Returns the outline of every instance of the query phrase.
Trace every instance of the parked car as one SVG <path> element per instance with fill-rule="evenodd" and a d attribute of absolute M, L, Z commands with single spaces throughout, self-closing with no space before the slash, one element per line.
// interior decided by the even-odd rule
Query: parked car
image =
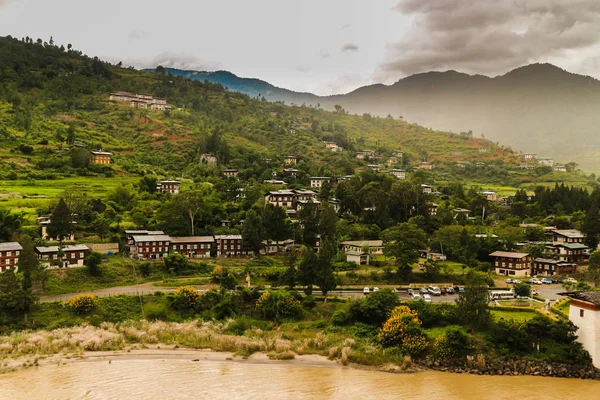
<path fill-rule="evenodd" d="M 441 295 L 441 291 L 439 287 L 433 286 L 429 286 L 428 289 L 428 293 L 435 296 L 439 296 Z"/>
<path fill-rule="evenodd" d="M 424 294 L 423 296 L 423 300 L 426 302 L 432 302 L 431 296 L 428 294 Z"/>
<path fill-rule="evenodd" d="M 553 283 L 552 280 L 545 278 L 544 278 L 540 281 L 544 284 L 551 284 Z"/>
<path fill-rule="evenodd" d="M 422 294 L 427 294 L 428 292 L 427 288 L 420 288 L 419 291 Z"/>
<path fill-rule="evenodd" d="M 411 296 L 413 296 L 413 300 L 415 301 L 419 301 L 423 300 L 420 294 L 416 293 L 415 293 Z"/>
<path fill-rule="evenodd" d="M 413 293 L 414 293 L 412 288 L 408 288 L 407 291 L 407 292 L 409 295 L 413 295 Z"/>
<path fill-rule="evenodd" d="M 379 288 L 378 287 L 374 287 L 373 290 L 373 292 L 375 292 L 379 291 Z"/>
<path fill-rule="evenodd" d="M 455 292 L 454 288 L 452 287 L 448 287 L 450 288 L 446 288 L 446 292 L 449 294 L 454 294 Z"/>
<path fill-rule="evenodd" d="M 508 284 L 510 284 L 514 283 L 512 279 L 508 278 L 505 282 Z"/>
<path fill-rule="evenodd" d="M 447 293 L 447 289 L 442 287 L 441 289 L 440 287 L 441 294 L 444 295 Z"/>
<path fill-rule="evenodd" d="M 459 287 L 458 290 L 459 293 L 464 293 L 465 290 L 464 287 Z"/>
<path fill-rule="evenodd" d="M 566 282 L 573 283 L 577 283 L 579 282 L 575 279 L 571 277 L 566 278 L 564 281 Z"/>
<path fill-rule="evenodd" d="M 364 287 L 363 292 L 364 295 L 368 295 L 370 292 L 370 291 L 369 287 Z"/>

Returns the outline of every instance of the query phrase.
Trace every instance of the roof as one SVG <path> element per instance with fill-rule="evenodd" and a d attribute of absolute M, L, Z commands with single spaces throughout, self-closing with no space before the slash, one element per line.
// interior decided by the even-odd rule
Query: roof
<path fill-rule="evenodd" d="M 112 153 L 108 152 L 100 151 L 91 151 L 92 154 L 97 155 L 105 155 L 112 156 Z"/>
<path fill-rule="evenodd" d="M 22 250 L 22 246 L 17 242 L 6 242 L 4 243 L 0 243 L 0 251 L 18 251 Z"/>
<path fill-rule="evenodd" d="M 575 299 L 591 303 L 595 305 L 600 306 L 600 291 L 577 291 L 573 292 L 558 293 L 558 294 L 568 296 Z"/>
<path fill-rule="evenodd" d="M 170 239 L 171 243 L 205 243 L 210 242 L 210 243 L 214 242 L 214 237 L 212 236 L 191 236 L 187 237 L 171 237 Z"/>
<path fill-rule="evenodd" d="M 171 241 L 171 237 L 167 235 L 134 235 L 132 239 L 133 239 L 134 242 L 148 242 L 167 241 Z"/>
<path fill-rule="evenodd" d="M 158 182 L 160 184 L 175 184 L 179 185 L 180 183 L 179 181 L 171 180 L 166 180 Z"/>
<path fill-rule="evenodd" d="M 311 180 L 330 180 L 333 178 L 329 177 L 310 177 Z"/>
<path fill-rule="evenodd" d="M 90 250 L 88 246 L 84 245 L 67 245 L 69 246 L 64 246 L 62 249 L 63 252 L 76 251 L 88 251 Z M 40 253 L 56 253 L 60 250 L 58 246 L 48 246 L 44 247 L 42 246 L 40 247 L 36 247 L 36 251 Z"/>
<path fill-rule="evenodd" d="M 583 233 L 577 230 L 571 229 L 567 230 L 553 230 L 552 232 L 555 234 L 569 238 L 580 238 L 585 237 Z"/>
<path fill-rule="evenodd" d="M 519 259 L 529 256 L 529 253 L 511 252 L 502 251 L 498 251 L 491 253 L 490 256 L 495 257 L 518 258 Z"/>
<path fill-rule="evenodd" d="M 554 264 L 558 264 L 562 262 L 559 260 L 549 259 L 541 258 L 537 258 L 533 261 L 537 263 Z"/>
<path fill-rule="evenodd" d="M 365 246 L 374 247 L 379 247 L 383 246 L 383 241 L 381 240 L 365 240 L 361 241 L 344 241 L 339 244 L 345 245 L 361 247 L 361 248 Z"/>
<path fill-rule="evenodd" d="M 236 169 L 224 169 L 223 172 L 238 172 L 238 170 Z"/>
<path fill-rule="evenodd" d="M 561 246 L 571 250 L 589 249 L 588 248 L 588 246 L 584 245 L 586 244 L 578 243 L 558 243 L 553 246 Z"/>
<path fill-rule="evenodd" d="M 348 257 L 348 255 L 353 256 L 358 256 L 367 255 L 366 253 L 359 251 L 349 251 L 345 253 Z"/>
<path fill-rule="evenodd" d="M 215 235 L 215 240 L 231 239 L 236 240 L 241 240 L 243 236 L 239 235 Z"/>
<path fill-rule="evenodd" d="M 125 230 L 125 234 L 130 235 L 164 235 L 164 232 L 162 231 L 158 231 L 138 230 Z"/>

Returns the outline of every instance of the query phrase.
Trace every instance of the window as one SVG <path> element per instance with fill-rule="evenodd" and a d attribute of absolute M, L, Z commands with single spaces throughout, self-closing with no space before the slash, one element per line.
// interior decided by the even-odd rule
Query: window
<path fill-rule="evenodd" d="M 580 317 L 584 317 L 584 310 L 582 309 L 580 309 Z"/>

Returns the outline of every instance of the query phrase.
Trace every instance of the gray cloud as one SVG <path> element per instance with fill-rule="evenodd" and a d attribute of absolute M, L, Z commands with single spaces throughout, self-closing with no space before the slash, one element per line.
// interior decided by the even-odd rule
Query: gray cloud
<path fill-rule="evenodd" d="M 159 65 L 166 67 L 188 70 L 213 71 L 221 68 L 221 64 L 204 61 L 191 54 L 187 53 L 163 52 L 152 58 L 136 59 L 129 59 L 123 60 L 123 65 L 132 65 L 138 68 L 153 68 Z M 114 61 L 113 57 L 104 57 L 107 59 Z"/>
<path fill-rule="evenodd" d="M 343 45 L 341 49 L 342 52 L 349 52 L 347 51 L 357 52 L 359 49 L 358 45 L 353 43 L 347 43 Z"/>
<path fill-rule="evenodd" d="M 340 30 L 344 30 L 349 28 L 353 25 L 347 23 L 347 24 L 342 25 L 340 28 Z"/>
<path fill-rule="evenodd" d="M 304 73 L 308 73 L 312 70 L 311 69 L 310 65 L 306 64 L 304 64 L 296 67 L 296 70 Z"/>
<path fill-rule="evenodd" d="M 554 61 L 568 58 L 569 51 L 577 50 L 580 54 L 591 53 L 590 49 L 600 43 L 600 2 L 596 0 L 477 0 L 399 0 L 395 8 L 399 12 L 413 17 L 412 24 L 400 42 L 390 45 L 383 63 L 378 67 L 378 74 L 386 77 L 411 74 L 425 71 L 455 69 L 471 73 L 497 74 L 518 66 L 539 61 Z"/>
<path fill-rule="evenodd" d="M 329 58 L 331 54 L 327 51 L 323 50 L 324 51 L 319 52 L 319 57 L 323 59 L 328 58 Z"/>
<path fill-rule="evenodd" d="M 148 33 L 145 31 L 139 29 L 135 29 L 129 33 L 128 38 L 134 40 L 142 40 L 147 38 L 148 37 Z"/>

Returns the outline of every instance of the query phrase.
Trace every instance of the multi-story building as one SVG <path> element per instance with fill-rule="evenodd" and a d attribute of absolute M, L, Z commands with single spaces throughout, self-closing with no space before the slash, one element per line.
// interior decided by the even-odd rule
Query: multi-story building
<path fill-rule="evenodd" d="M 44 246 L 36 247 L 35 250 L 42 265 L 48 268 L 59 268 L 62 264 L 62 267 L 83 267 L 85 258 L 90 251 L 89 247 L 85 245 L 70 245 L 62 247 L 62 249 L 57 246 Z"/>
<path fill-rule="evenodd" d="M 297 164 L 298 158 L 295 156 L 288 156 L 284 157 L 284 163 L 287 165 L 293 165 Z"/>
<path fill-rule="evenodd" d="M 571 274 L 576 272 L 577 268 L 577 264 L 573 263 L 564 262 L 560 260 L 540 258 L 537 258 L 533 260 L 531 276 L 547 276 L 566 275 Z"/>
<path fill-rule="evenodd" d="M 246 251 L 242 249 L 242 235 L 215 235 L 216 255 L 219 256 L 226 256 L 228 257 L 233 256 L 252 255 L 252 251 Z"/>
<path fill-rule="evenodd" d="M 401 169 L 392 169 L 385 172 L 397 178 L 398 179 L 406 179 L 406 171 Z"/>
<path fill-rule="evenodd" d="M 285 208 L 294 208 L 294 201 L 297 194 L 292 190 L 279 190 L 277 191 L 270 191 L 265 197 L 265 202 L 277 206 Z"/>
<path fill-rule="evenodd" d="M 418 168 L 421 169 L 430 170 L 434 168 L 434 165 L 428 162 L 424 161 L 418 164 Z"/>
<path fill-rule="evenodd" d="M 495 271 L 499 275 L 521 277 L 526 277 L 531 275 L 531 263 L 533 258 L 529 253 L 525 253 L 501 251 L 497 251 L 489 255 L 494 258 Z"/>
<path fill-rule="evenodd" d="M 547 247 L 549 250 L 553 252 L 554 256 L 560 260 L 567 263 L 580 263 L 584 262 L 587 256 L 587 250 L 589 249 L 585 244 L 581 243 L 557 243 Z"/>
<path fill-rule="evenodd" d="M 154 97 L 149 94 L 136 94 L 128 92 L 120 91 L 115 93 L 111 93 L 108 99 L 112 101 L 123 102 L 128 102 L 132 108 L 138 108 L 147 109 L 149 108 L 153 110 L 164 110 L 172 108 L 167 102 L 166 98 L 160 98 Z"/>
<path fill-rule="evenodd" d="M 363 240 L 361 241 L 344 241 L 339 244 L 344 252 L 352 251 L 357 252 L 362 252 L 364 251 L 369 254 L 383 254 L 383 240 Z"/>
<path fill-rule="evenodd" d="M 553 244 L 566 243 L 584 243 L 585 239 L 585 234 L 577 230 L 573 229 L 561 230 L 557 229 L 549 230 L 549 234 L 552 238 Z"/>
<path fill-rule="evenodd" d="M 234 169 L 224 169 L 223 172 L 224 176 L 229 177 L 237 177 L 238 175 L 238 170 Z"/>
<path fill-rule="evenodd" d="M 196 236 L 192 237 L 171 237 L 170 244 L 171 242 L 170 251 L 181 254 L 188 258 L 205 258 L 210 257 L 212 252 L 214 251 L 215 239 L 213 236 Z"/>
<path fill-rule="evenodd" d="M 130 255 L 134 258 L 140 260 L 152 260 L 161 259 L 169 253 L 171 242 L 170 236 L 166 235 L 132 235 L 132 241 L 133 243 L 130 247 Z"/>
<path fill-rule="evenodd" d="M 106 165 L 111 163 L 111 159 L 112 153 L 108 152 L 100 151 L 92 151 L 91 153 L 90 162 L 93 164 L 102 164 Z"/>
<path fill-rule="evenodd" d="M 600 368 L 600 291 L 577 291 L 579 292 L 563 293 L 571 298 L 569 314 L 569 319 L 577 328 L 577 341 L 581 343 L 590 356 L 593 364 L 596 368 Z"/>
<path fill-rule="evenodd" d="M 200 162 L 201 162 L 208 165 L 217 165 L 217 158 L 215 155 L 209 154 L 202 154 L 200 157 Z"/>
<path fill-rule="evenodd" d="M 164 181 L 158 182 L 157 187 L 157 191 L 163 193 L 178 194 L 180 190 L 180 185 L 182 184 L 178 181 L 172 180 L 166 180 Z"/>
<path fill-rule="evenodd" d="M 15 269 L 18 263 L 18 259 L 21 251 L 22 251 L 22 246 L 17 242 L 7 242 L 3 243 L 0 243 L 0 274 L 8 270 Z"/>
<path fill-rule="evenodd" d="M 310 182 L 311 188 L 322 188 L 325 182 L 329 184 L 331 181 L 331 177 L 310 177 Z"/>
<path fill-rule="evenodd" d="M 496 192 L 492 191 L 483 191 L 481 194 L 486 197 L 487 200 L 490 201 L 496 201 L 498 197 Z"/>

